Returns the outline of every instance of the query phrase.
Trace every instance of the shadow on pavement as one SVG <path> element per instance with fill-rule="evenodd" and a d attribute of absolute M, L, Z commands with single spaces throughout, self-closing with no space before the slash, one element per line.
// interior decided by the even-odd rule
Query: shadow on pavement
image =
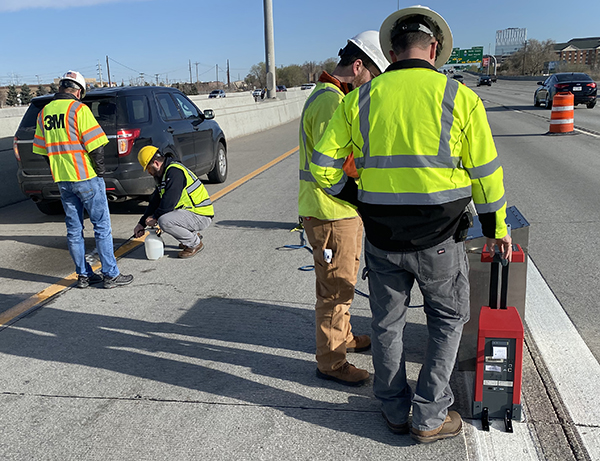
<path fill-rule="evenodd" d="M 11 378 L 18 382 L 57 381 L 74 396 L 90 392 L 90 383 L 107 383 L 109 387 L 95 393 L 123 398 L 173 399 L 173 390 L 153 387 L 147 390 L 149 395 L 123 395 L 123 388 L 110 389 L 110 383 L 120 382 L 120 375 L 127 375 L 256 405 L 278 409 L 288 416 L 315 425 L 371 439 L 395 446 L 414 445 L 409 437 L 393 435 L 386 428 L 370 385 L 357 388 L 348 388 L 316 378 L 314 359 L 299 358 L 297 353 L 314 354 L 314 323 L 312 310 L 225 298 L 212 297 L 200 300 L 175 323 L 155 322 L 113 316 L 60 310 L 48 306 L 25 322 L 3 331 L 0 352 L 9 355 L 107 370 L 118 373 L 112 380 L 100 379 L 84 369 L 75 372 L 56 365 L 45 369 L 56 375 L 40 378 L 37 366 L 14 369 Z M 422 362 L 425 351 L 426 325 L 407 324 L 405 335 L 410 339 L 406 352 L 406 362 Z M 342 425 L 331 411 L 356 412 L 355 423 Z M 210 403 L 215 400 L 200 394 L 196 399 L 184 393 L 183 400 Z M 342 404 L 331 400 L 331 392 L 345 392 Z M 353 319 L 368 322 L 367 318 L 354 315 Z M 143 381 L 127 388 L 143 387 Z M 170 310 L 176 306 L 164 306 Z"/>

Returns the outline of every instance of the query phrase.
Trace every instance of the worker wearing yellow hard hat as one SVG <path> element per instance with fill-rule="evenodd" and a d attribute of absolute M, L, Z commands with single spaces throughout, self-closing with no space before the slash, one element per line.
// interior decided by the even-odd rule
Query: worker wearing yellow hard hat
<path fill-rule="evenodd" d="M 380 30 L 381 47 L 390 65 L 383 74 L 345 97 L 336 111 L 313 154 L 310 170 L 317 183 L 332 196 L 356 205 L 365 225 L 365 259 L 368 271 L 373 333 L 374 394 L 381 401 L 383 417 L 394 433 L 408 433 L 421 444 L 457 436 L 462 428 L 461 415 L 448 409 L 454 400 L 449 381 L 456 358 L 463 326 L 470 316 L 468 266 L 463 239 L 469 224 L 466 208 L 473 198 L 489 248 L 498 247 L 505 258 L 511 258 L 511 240 L 507 232 L 503 176 L 483 103 L 473 91 L 436 71 L 447 61 L 452 49 L 452 35 L 449 26 L 440 14 L 426 7 L 416 6 L 397 11 L 385 19 Z M 416 280 L 423 295 L 429 335 L 426 357 L 414 390 L 407 382 L 403 338 L 410 292 Z M 341 165 L 352 152 L 359 181 L 349 179 Z M 412 423 L 408 419 L 412 407 Z"/>
<path fill-rule="evenodd" d="M 142 217 L 134 229 L 134 236 L 141 237 L 144 233 L 146 226 L 153 227 L 158 224 L 162 231 L 172 236 L 179 241 L 181 250 L 177 255 L 181 258 L 189 258 L 195 255 L 204 248 L 201 232 L 210 225 L 214 216 L 214 209 L 208 193 L 206 189 L 196 174 L 172 157 L 164 154 L 156 146 L 145 146 L 138 152 L 138 160 L 143 169 L 155 178 L 157 183 L 157 188 L 150 198 L 149 203 Z"/>

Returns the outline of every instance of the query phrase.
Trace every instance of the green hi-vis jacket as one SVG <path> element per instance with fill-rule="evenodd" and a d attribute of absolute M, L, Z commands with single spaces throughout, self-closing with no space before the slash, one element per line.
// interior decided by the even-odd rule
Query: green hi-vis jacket
<path fill-rule="evenodd" d="M 317 183 L 311 173 L 309 167 L 311 161 L 313 149 L 321 138 L 333 114 L 344 97 L 344 93 L 332 83 L 318 82 L 305 104 L 301 118 L 299 137 L 299 156 L 300 160 L 299 169 L 299 177 L 300 181 L 299 188 L 298 204 L 299 216 L 312 217 L 323 220 L 335 220 L 356 217 L 357 213 L 353 207 L 342 201 L 334 198 L 327 194 Z"/>
<path fill-rule="evenodd" d="M 186 180 L 186 184 L 182 191 L 180 199 L 175 208 L 176 209 L 185 209 L 200 215 L 207 216 L 214 216 L 214 209 L 208 193 L 205 187 L 195 174 L 182 164 L 177 162 L 171 162 L 165 169 L 161 183 L 159 187 L 159 192 L 161 199 L 165 190 L 165 180 L 167 172 L 170 168 L 176 168 L 180 170 L 184 173 Z"/>
<path fill-rule="evenodd" d="M 317 183 L 329 194 L 336 195 L 341 192 L 348 179 L 342 168 L 344 160 L 352 151 L 358 173 L 358 200 L 368 209 L 369 205 L 406 205 L 418 207 L 430 205 L 442 205 L 472 197 L 479 214 L 495 213 L 495 235 L 487 237 L 503 238 L 506 234 L 506 203 L 502 172 L 483 103 L 473 91 L 429 67 L 419 66 L 405 68 L 392 66 L 386 72 L 347 95 L 337 109 L 313 154 L 310 170 Z"/>
<path fill-rule="evenodd" d="M 33 145 L 33 153 L 48 156 L 54 181 L 58 182 L 62 181 L 73 182 L 88 180 L 97 176 L 88 153 L 108 143 L 108 139 L 89 108 L 84 104 L 75 99 L 69 98 L 55 99 L 46 105 L 38 115 L 36 130 Z"/>

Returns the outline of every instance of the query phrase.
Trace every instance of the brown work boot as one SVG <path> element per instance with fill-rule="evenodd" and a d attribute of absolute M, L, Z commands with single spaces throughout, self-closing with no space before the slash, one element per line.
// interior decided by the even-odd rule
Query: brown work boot
<path fill-rule="evenodd" d="M 409 434 L 410 430 L 410 425 L 408 421 L 404 423 L 400 424 L 396 424 L 389 421 L 387 417 L 383 412 L 382 410 L 382 415 L 390 431 L 394 433 L 395 434 Z"/>
<path fill-rule="evenodd" d="M 443 439 L 455 437 L 461 432 L 462 426 L 462 420 L 460 415 L 455 411 L 449 411 L 443 424 L 436 429 L 428 431 L 422 431 L 412 427 L 411 430 L 411 437 L 416 441 L 420 443 L 431 443 Z"/>
<path fill-rule="evenodd" d="M 368 350 L 371 348 L 371 341 L 369 335 L 362 335 L 358 336 L 353 336 L 353 339 L 349 342 L 346 343 L 346 352 L 360 352 Z"/>
<path fill-rule="evenodd" d="M 324 372 L 320 371 L 317 367 L 316 376 L 322 379 L 334 381 L 344 385 L 353 386 L 360 386 L 366 383 L 370 376 L 368 371 L 356 368 L 355 366 L 347 362 L 345 362 L 341 367 L 335 370 Z"/>
<path fill-rule="evenodd" d="M 202 241 L 198 246 L 194 247 L 188 247 L 186 246 L 182 251 L 178 253 L 178 257 L 181 258 L 189 258 L 193 256 L 204 248 Z"/>

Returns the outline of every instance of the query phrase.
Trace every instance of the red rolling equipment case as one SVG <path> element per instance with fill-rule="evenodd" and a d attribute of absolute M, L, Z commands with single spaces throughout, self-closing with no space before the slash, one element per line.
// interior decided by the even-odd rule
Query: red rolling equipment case
<path fill-rule="evenodd" d="M 491 263 L 490 296 L 489 306 L 482 306 L 480 313 L 477 346 L 477 357 L 473 411 L 473 417 L 482 419 L 482 428 L 489 431 L 489 419 L 504 419 L 506 431 L 512 432 L 512 419 L 521 420 L 521 396 L 524 331 L 522 321 L 516 308 L 507 305 L 509 262 L 501 260 L 498 254 L 491 258 L 485 245 L 480 261 Z M 512 263 L 524 262 L 524 252 L 519 245 L 513 243 L 513 252 Z M 500 285 L 500 299 L 498 299 L 498 289 Z"/>

